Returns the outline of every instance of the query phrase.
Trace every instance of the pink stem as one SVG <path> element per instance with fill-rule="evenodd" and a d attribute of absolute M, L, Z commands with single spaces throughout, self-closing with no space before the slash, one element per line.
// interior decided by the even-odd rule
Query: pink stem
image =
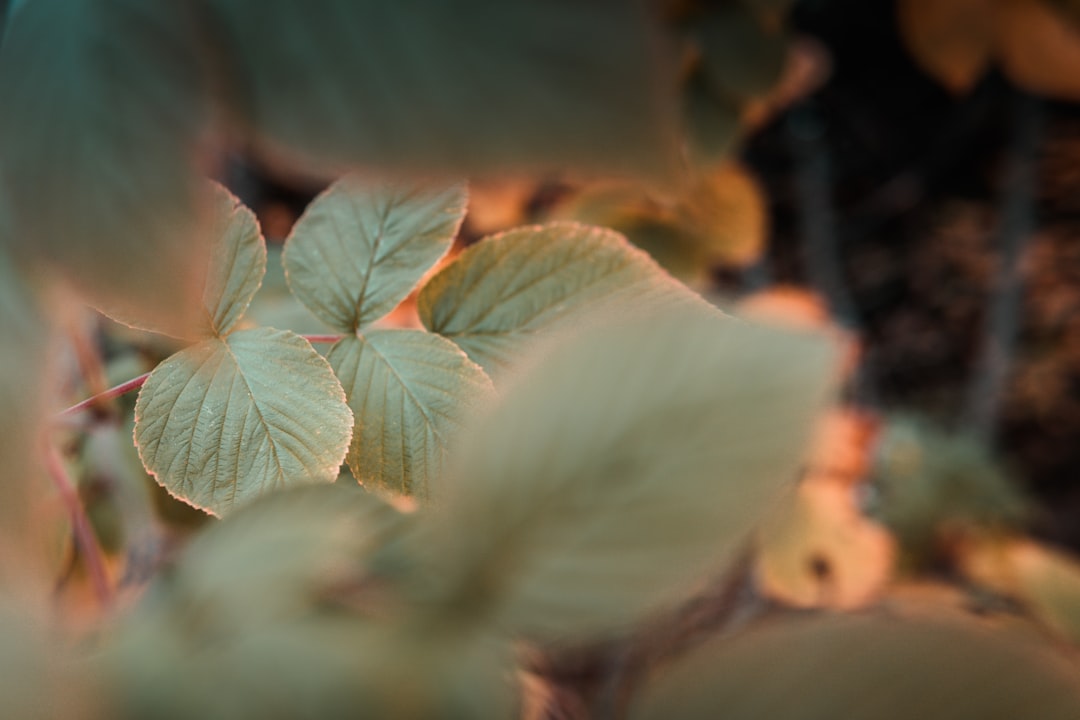
<path fill-rule="evenodd" d="M 74 405 L 59 413 L 58 417 L 65 418 L 75 415 L 106 400 L 118 397 L 141 387 L 149 377 L 150 373 L 146 373 L 88 398 Z"/>
<path fill-rule="evenodd" d="M 90 522 L 70 476 L 58 451 L 51 443 L 47 443 L 46 452 L 46 462 L 48 471 L 71 520 L 73 534 L 88 573 L 91 585 L 102 607 L 106 608 L 111 604 L 112 594 L 107 577 L 103 552 L 92 529 Z"/>

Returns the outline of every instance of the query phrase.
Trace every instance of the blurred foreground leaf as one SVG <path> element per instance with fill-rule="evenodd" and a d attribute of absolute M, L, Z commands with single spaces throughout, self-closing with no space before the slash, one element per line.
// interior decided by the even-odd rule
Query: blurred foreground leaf
<path fill-rule="evenodd" d="M 520 376 L 488 419 L 476 429 L 446 490 L 431 543 L 444 587 L 474 614 L 493 608 L 500 626 L 541 640 L 576 640 L 623 630 L 646 614 L 689 594 L 694 584 L 727 563 L 782 487 L 794 480 L 810 430 L 830 386 L 831 348 L 818 337 L 783 335 L 705 313 L 669 312 L 592 328 L 550 348 L 534 368 Z"/>
<path fill-rule="evenodd" d="M 512 695 L 503 671 L 507 659 L 498 645 L 482 637 L 434 636 L 420 632 L 401 617 L 408 612 L 396 582 L 407 568 L 395 566 L 387 552 L 413 520 L 355 487 L 324 486 L 295 489 L 259 500 L 210 528 L 189 546 L 173 571 L 162 578 L 138 611 L 115 629 L 114 639 L 106 643 L 105 660 L 119 704 L 119 717 L 127 719 L 207 720 L 384 717 L 403 718 L 508 717 Z"/>
<path fill-rule="evenodd" d="M 276 152 L 337 167 L 348 165 L 461 172 L 511 167 L 556 169 L 566 165 L 615 171 L 666 168 L 674 147 L 672 107 L 661 80 L 669 64 L 661 57 L 646 3 L 605 0 L 585 4 L 568 0 L 530 0 L 508 3 L 497 0 L 400 0 L 392 4 L 329 0 L 312 0 L 300 6 L 290 0 L 212 0 L 207 4 L 218 27 L 240 91 L 235 93 L 233 110 L 260 144 Z"/>
<path fill-rule="evenodd" d="M 197 301 L 208 254 L 197 209 L 201 205 L 195 175 L 198 136 L 208 115 L 203 78 L 204 61 L 190 13 L 180 4 L 139 0 L 36 0 L 21 4 L 11 18 L 0 54 L 0 94 L 5 105 L 0 117 L 0 192 L 10 197 L 14 233 L 5 241 L 23 265 L 56 273 L 88 301 L 123 322 L 171 334 L 190 336 L 199 322 Z"/>
<path fill-rule="evenodd" d="M 1062 719 L 1080 717 L 1080 671 L 1072 660 L 1036 636 L 961 617 L 897 618 L 879 615 L 851 615 L 778 619 L 731 638 L 711 642 L 680 660 L 647 689 L 629 716 L 635 720 L 678 718 L 682 720 L 728 719 L 821 720 L 828 718 L 858 718 L 862 720 L 1014 720 L 1018 718 Z"/>

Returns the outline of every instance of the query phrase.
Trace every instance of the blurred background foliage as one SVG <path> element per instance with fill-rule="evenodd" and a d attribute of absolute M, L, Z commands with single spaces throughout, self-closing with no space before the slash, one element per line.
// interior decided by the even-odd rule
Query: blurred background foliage
<path fill-rule="evenodd" d="M 260 21 L 245 22 L 245 2 L 207 2 L 219 33 L 213 51 L 228 56 L 224 109 L 232 130 L 210 143 L 182 134 L 201 163 L 253 208 L 270 245 L 267 276 L 245 320 L 304 333 L 328 332 L 288 291 L 280 249 L 300 214 L 327 183 L 326 159 L 384 169 L 475 170 L 467 216 L 450 256 L 493 233 L 550 219 L 613 227 L 720 309 L 756 321 L 824 333 L 839 347 L 843 402 L 824 416 L 795 486 L 754 523 L 743 550 L 717 543 L 721 578 L 619 633 L 562 645 L 487 634 L 430 633 L 431 606 L 447 599 L 426 569 L 407 515 L 359 493 L 274 499 L 223 524 L 173 498 L 146 474 L 131 444 L 134 396 L 107 401 L 68 419 L 58 437 L 62 460 L 91 521 L 115 607 L 132 613 L 126 626 L 103 626 L 89 560 L 79 547 L 63 490 L 49 490 L 32 517 L 10 520 L 43 536 L 55 618 L 94 652 L 73 665 L 38 608 L 0 608 L 5 650 L 0 651 L 5 717 L 93 717 L 105 686 L 117 717 L 244 717 L 336 717 L 365 707 L 372 717 L 759 717 L 1075 717 L 1079 706 L 1080 552 L 1080 22 L 1080 4 L 1067 0 L 676 0 L 652 5 L 648 32 L 627 15 L 616 28 L 563 2 L 509 19 L 460 12 L 459 34 L 425 31 L 455 63 L 429 77 L 419 65 L 395 80 L 379 74 L 391 62 L 352 55 L 350 27 L 290 34 L 289 3 L 269 3 Z M 148 371 L 183 345 L 82 311 L 66 314 L 50 375 L 59 408 Z M 587 46 L 600 32 L 622 38 L 605 49 L 635 70 L 605 58 L 532 56 L 481 40 L 503 20 L 518 28 L 532 19 Z M 94 155 L 80 174 L 27 172 L 41 155 L 10 161 L 26 138 L 8 126 L 6 186 L 26 172 L 29 211 L 0 209 L 0 221 L 17 227 L 49 212 L 42 199 L 98 179 Z M 4 337 L 4 369 L 40 365 L 43 352 L 19 297 L 33 246 L 4 273 Z M 362 127 L 335 91 L 368 63 L 363 95 L 384 101 Z M 72 215 L 53 218 L 44 233 L 54 236 L 92 223 L 91 237 L 109 232 L 91 192 Z M 7 405 L 30 407 L 37 377 L 29 372 L 2 387 Z M 473 84 L 442 81 L 490 65 L 501 49 L 519 63 Z M 10 420 L 0 452 L 21 459 L 33 425 Z M 378 323 L 382 327 L 419 327 L 414 295 Z M 393 53 L 409 30 L 371 9 L 371 26 L 401 31 L 372 45 Z M 664 46 L 666 54 L 627 61 L 645 35 Z M 671 112 L 623 76 L 651 78 Z M 126 278 L 140 265 L 121 249 L 112 257 Z M 328 65 L 332 79 L 304 88 L 305 77 Z M 566 600 L 522 594 L 541 608 Z M 291 681 L 262 696 L 281 670 Z M 623 114 L 614 118 L 601 107 L 614 98 Z M 505 89 L 510 97 L 496 108 L 486 101 Z M 335 488 L 357 483 L 346 467 Z M 429 124 L 405 116 L 422 107 Z M 122 198 L 140 197 L 124 180 Z M 115 150 L 129 153 L 122 131 Z"/>

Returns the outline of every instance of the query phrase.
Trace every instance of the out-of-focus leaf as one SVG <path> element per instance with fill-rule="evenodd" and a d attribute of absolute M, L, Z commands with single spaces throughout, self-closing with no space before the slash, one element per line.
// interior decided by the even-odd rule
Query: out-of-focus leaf
<path fill-rule="evenodd" d="M 860 516 L 855 505 L 851 488 L 834 481 L 815 480 L 803 482 L 781 510 L 763 526 L 760 533 L 758 567 L 759 580 L 765 593 L 784 602 L 801 607 L 828 607 L 848 609 L 864 606 L 880 595 L 891 575 L 894 555 L 891 538 L 883 528 Z"/>
<path fill-rule="evenodd" d="M 711 642 L 682 659 L 644 693 L 629 716 L 635 720 L 678 718 L 682 720 L 726 719 L 819 720 L 826 718 L 858 718 L 862 720 L 1013 720 L 1017 718 L 1062 719 L 1080 717 L 1080 672 L 1072 661 L 1032 635 L 961 617 L 925 617 L 906 619 L 877 615 L 846 615 L 777 620 L 719 642 Z"/>
<path fill-rule="evenodd" d="M 630 322 L 600 326 L 556 348 L 506 392 L 504 402 L 477 428 L 446 491 L 433 545 L 440 554 L 436 565 L 448 591 L 465 598 L 460 606 L 479 613 L 493 607 L 500 626 L 543 640 L 577 639 L 620 631 L 646 614 L 690 593 L 694 583 L 727 563 L 783 487 L 794 480 L 812 424 L 830 387 L 830 347 L 818 337 L 785 335 L 706 314 L 668 312 Z"/>
<path fill-rule="evenodd" d="M 168 624 L 170 617 L 140 623 L 126 631 L 109 656 L 114 694 L 119 698 L 117 720 L 352 720 L 356 718 L 393 718 L 397 720 L 502 720 L 513 716 L 514 694 L 506 669 L 513 661 L 506 649 L 491 641 L 443 635 L 423 635 L 410 628 L 385 627 L 330 613 L 323 616 L 277 623 L 258 630 L 196 634 Z"/>
<path fill-rule="evenodd" d="M 366 486 L 395 493 L 426 496 L 428 485 L 441 471 L 448 444 L 471 409 L 491 391 L 491 383 L 481 369 L 450 341 L 427 332 L 406 330 L 372 330 L 359 337 L 347 337 L 333 346 L 327 358 L 342 383 L 355 418 L 353 439 L 347 457 L 352 474 Z"/>
<path fill-rule="evenodd" d="M 702 242 L 681 219 L 669 203 L 664 203 L 652 197 L 639 185 L 625 182 L 593 183 L 575 197 L 555 209 L 554 217 L 612 229 L 622 234 L 636 246 L 647 252 L 659 265 L 679 280 L 692 286 L 702 284 L 709 267 L 708 253 Z"/>
<path fill-rule="evenodd" d="M 1041 620 L 1054 630 L 1074 643 L 1080 643 L 1080 565 L 1075 558 L 1032 541 L 1012 539 L 991 538 L 969 545 L 961 555 L 960 565 L 967 577 L 975 582 L 1021 601 Z"/>
<path fill-rule="evenodd" d="M 726 163 L 707 172 L 689 191 L 679 204 L 679 211 L 684 223 L 693 229 L 710 261 L 739 266 L 750 264 L 760 256 L 766 239 L 768 216 L 762 191 L 745 169 L 734 163 Z"/>
<path fill-rule="evenodd" d="M 682 109 L 685 117 L 687 150 L 690 157 L 696 163 L 705 165 L 726 159 L 738 140 L 742 129 L 741 113 L 739 103 L 734 99 L 716 90 L 700 70 L 692 73 L 687 79 L 682 98 Z"/>
<path fill-rule="evenodd" d="M 331 331 L 329 326 L 314 316 L 297 300 L 288 287 L 282 262 L 282 251 L 280 246 L 270 246 L 267 251 L 267 271 L 260 288 L 249 305 L 245 318 L 254 324 L 289 330 L 298 334 L 325 334 Z"/>
<path fill-rule="evenodd" d="M 336 478 L 348 446 L 352 421 L 342 388 L 327 362 L 303 339 L 286 331 L 261 328 L 233 333 L 226 338 L 205 340 L 167 359 L 153 371 L 140 393 L 136 408 L 135 439 L 145 467 L 171 494 L 217 515 L 265 492 L 298 483 L 331 481 Z"/>
<path fill-rule="evenodd" d="M 971 89 L 988 68 L 994 51 L 997 0 L 901 0 L 897 4 L 898 22 L 902 37 L 909 51 L 921 68 L 952 92 L 962 94 Z"/>
<path fill-rule="evenodd" d="M 694 295 L 658 267 L 645 253 L 633 247 L 619 234 L 609 230 L 565 222 L 516 229 L 490 237 L 469 248 L 425 285 L 418 298 L 418 312 L 425 327 L 454 341 L 477 363 L 492 375 L 510 366 L 537 336 L 568 325 L 601 303 L 624 303 L 624 310 L 673 298 L 685 298 Z"/>
<path fill-rule="evenodd" d="M 999 0 L 997 29 L 999 58 L 1007 75 L 1019 86 L 1032 93 L 1070 101 L 1080 100 L 1080 74 L 1075 69 L 1080 66 L 1080 27 L 1072 24 L 1041 0 Z"/>
<path fill-rule="evenodd" d="M 99 695 L 89 691 L 92 680 L 86 667 L 77 667 L 73 660 L 64 656 L 65 649 L 73 656 L 72 648 L 65 648 L 38 612 L 7 596 L 0 596 L 0 709 L 5 719 L 16 720 L 88 720 L 99 716 Z"/>
<path fill-rule="evenodd" d="M 467 193 L 464 183 L 441 187 L 374 184 L 355 178 L 346 178 L 333 185 L 310 205 L 287 239 L 283 259 L 289 284 L 296 296 L 318 317 L 340 331 L 353 332 L 390 312 L 415 286 L 426 271 L 448 252 L 466 211 Z"/>
<path fill-rule="evenodd" d="M 201 320 L 198 301 L 208 254 L 198 210 L 204 204 L 196 181 L 197 141 L 207 113 L 202 75 L 203 60 L 190 9 L 184 4 L 138 0 L 37 0 L 23 4 L 13 16 L 0 51 L 0 93 L 5 107 L 0 116 L 0 192 L 10 197 L 14 233 L 7 241 L 20 263 L 57 274 L 90 302 L 119 320 L 152 330 L 187 336 L 194 334 Z"/>
<path fill-rule="evenodd" d="M 146 597 L 147 602 L 112 633 L 105 646 L 106 663 L 119 701 L 118 715 L 125 719 L 264 719 L 385 717 L 389 718 L 507 717 L 512 698 L 503 671 L 506 650 L 485 638 L 458 633 L 424 634 L 402 617 L 408 610 L 395 583 L 404 569 L 387 563 L 388 553 L 413 520 L 358 488 L 337 485 L 293 489 L 259 500 L 211 527 L 190 544 L 176 566 Z"/>
<path fill-rule="evenodd" d="M 752 10 L 739 3 L 728 3 L 709 8 L 695 19 L 692 29 L 700 51 L 705 74 L 720 92 L 743 100 L 764 94 L 779 80 L 787 53 L 786 40 L 779 31 L 770 30 Z"/>
<path fill-rule="evenodd" d="M 207 4 L 219 29 L 242 92 L 236 93 L 234 110 L 265 147 L 340 167 L 344 163 L 375 167 L 465 172 L 513 167 L 560 169 L 567 165 L 612 171 L 668 167 L 675 137 L 672 98 L 664 94 L 663 74 L 672 64 L 663 59 L 645 3 L 610 0 L 582 3 L 571 0 L 458 0 L 401 0 L 390 4 L 332 0 L 312 0 L 300 6 L 290 0 L 213 0 Z"/>
<path fill-rule="evenodd" d="M 41 569 L 37 564 L 50 560 L 50 540 L 41 523 L 38 493 L 45 485 L 40 442 L 44 433 L 48 393 L 46 379 L 47 364 L 46 347 L 51 327 L 49 319 L 32 294 L 9 256 L 6 243 L 10 233 L 2 197 L 0 197 L 0 337 L 5 338 L 0 344 L 0 407 L 5 408 L 0 418 L 0 456 L 3 460 L 3 475 L 0 479 L 0 587 L 20 581 Z"/>
<path fill-rule="evenodd" d="M 1017 526 L 1027 510 L 1022 496 L 984 446 L 974 437 L 946 433 L 917 418 L 900 416 L 891 419 L 882 433 L 874 476 L 874 482 L 879 505 L 878 515 L 896 535 L 907 560 L 917 565 L 933 559 L 942 541 L 957 532 L 1000 530 Z"/>
<path fill-rule="evenodd" d="M 254 214 L 229 192 L 219 186 L 216 193 L 215 214 L 212 232 L 213 243 L 210 263 L 203 295 L 203 304 L 206 310 L 209 329 L 212 334 L 223 335 L 231 331 L 246 311 L 259 286 L 266 271 L 267 257 L 266 247 Z"/>
<path fill-rule="evenodd" d="M 232 630 L 245 626 L 267 625 L 316 612 L 334 592 L 362 582 L 382 569 L 371 567 L 374 556 L 406 530 L 409 518 L 376 497 L 353 486 L 325 485 L 294 488 L 262 498 L 210 527 L 191 542 L 168 578 L 169 601 L 180 608 L 213 607 L 213 622 Z"/>

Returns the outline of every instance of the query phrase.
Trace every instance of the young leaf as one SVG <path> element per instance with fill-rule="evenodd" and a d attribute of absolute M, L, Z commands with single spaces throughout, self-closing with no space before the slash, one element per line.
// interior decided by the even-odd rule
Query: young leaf
<path fill-rule="evenodd" d="M 203 298 L 209 329 L 214 335 L 224 335 L 231 331 L 246 311 L 259 286 L 266 271 L 267 251 L 255 215 L 223 187 L 217 186 L 215 197 L 215 213 L 211 236 L 214 240 Z"/>
<path fill-rule="evenodd" d="M 688 594 L 690 584 L 729 561 L 782 487 L 794 479 L 811 426 L 829 387 L 831 349 L 817 337 L 783 335 L 702 313 L 668 312 L 592 331 L 558 347 L 508 389 L 502 402 L 465 445 L 452 483 L 448 483 L 433 542 L 446 591 L 476 612 L 493 608 L 500 625 L 541 639 L 562 639 L 621 630 L 645 614 Z"/>
<path fill-rule="evenodd" d="M 343 391 L 327 362 L 303 339 L 285 331 L 261 328 L 203 341 L 167 359 L 155 369 L 140 392 L 136 408 L 135 440 L 145 467 L 171 493 L 214 514 L 222 514 L 268 490 L 306 482 L 329 482 L 336 478 L 347 449 L 352 422 Z"/>
<path fill-rule="evenodd" d="M 355 418 L 355 430 L 347 459 L 354 476 L 366 485 L 398 493 L 426 495 L 429 484 L 441 469 L 450 436 L 456 432 L 470 407 L 491 390 L 491 383 L 482 370 L 451 342 L 430 333 L 406 330 L 373 330 L 360 337 L 347 337 L 333 346 L 327 357 L 343 385 Z"/>
<path fill-rule="evenodd" d="M 422 323 L 429 329 L 451 339 L 490 374 L 507 369 L 537 335 L 563 326 L 586 310 L 595 310 L 598 303 L 623 301 L 625 310 L 631 302 L 646 306 L 662 298 L 694 297 L 692 293 L 661 270 L 649 256 L 629 243 L 615 231 L 568 222 L 557 222 L 539 226 L 524 227 L 492 236 L 471 247 L 427 283 L 418 296 L 418 310 Z"/>
<path fill-rule="evenodd" d="M 194 169 L 198 159 L 197 144 L 207 113 L 200 42 L 185 4 L 140 0 L 36 0 L 21 4 L 13 14 L 0 51 L 0 192 L 9 196 L 15 231 L 9 241 L 19 262 L 36 269 L 45 266 L 81 293 L 86 300 L 119 320 L 148 329 L 186 336 L 196 335 L 200 317 L 198 301 L 208 254 L 196 210 L 203 205 Z"/>
<path fill-rule="evenodd" d="M 353 177 L 338 181 L 312 203 L 296 225 L 286 243 L 283 260 L 291 290 L 314 314 L 337 330 L 351 333 L 388 313 L 407 296 L 425 272 L 448 251 L 464 217 L 467 201 L 466 185 L 460 183 L 438 188 L 384 184 L 374 185 Z"/>
<path fill-rule="evenodd" d="M 962 617 L 937 617 L 905 619 L 884 616 L 848 615 L 779 620 L 699 648 L 676 664 L 649 689 L 629 714 L 635 720 L 678 718 L 684 720 L 767 718 L 774 720 L 815 720 L 823 718 L 861 718 L 877 720 L 1011 720 L 1015 718 L 1066 719 L 1080 716 L 1080 673 L 1070 659 L 1029 635 Z"/>
<path fill-rule="evenodd" d="M 229 63 L 243 85 L 232 108 L 261 146 L 341 167 L 342 163 L 374 167 L 466 172 L 513 167 L 562 169 L 567 165 L 613 171 L 668 169 L 675 152 L 675 118 L 665 74 L 673 69 L 643 3 L 618 0 L 584 3 L 568 0 L 456 0 L 398 0 L 390 4 L 350 0 L 309 0 L 301 5 L 289 0 L 209 0 L 208 5 Z"/>

